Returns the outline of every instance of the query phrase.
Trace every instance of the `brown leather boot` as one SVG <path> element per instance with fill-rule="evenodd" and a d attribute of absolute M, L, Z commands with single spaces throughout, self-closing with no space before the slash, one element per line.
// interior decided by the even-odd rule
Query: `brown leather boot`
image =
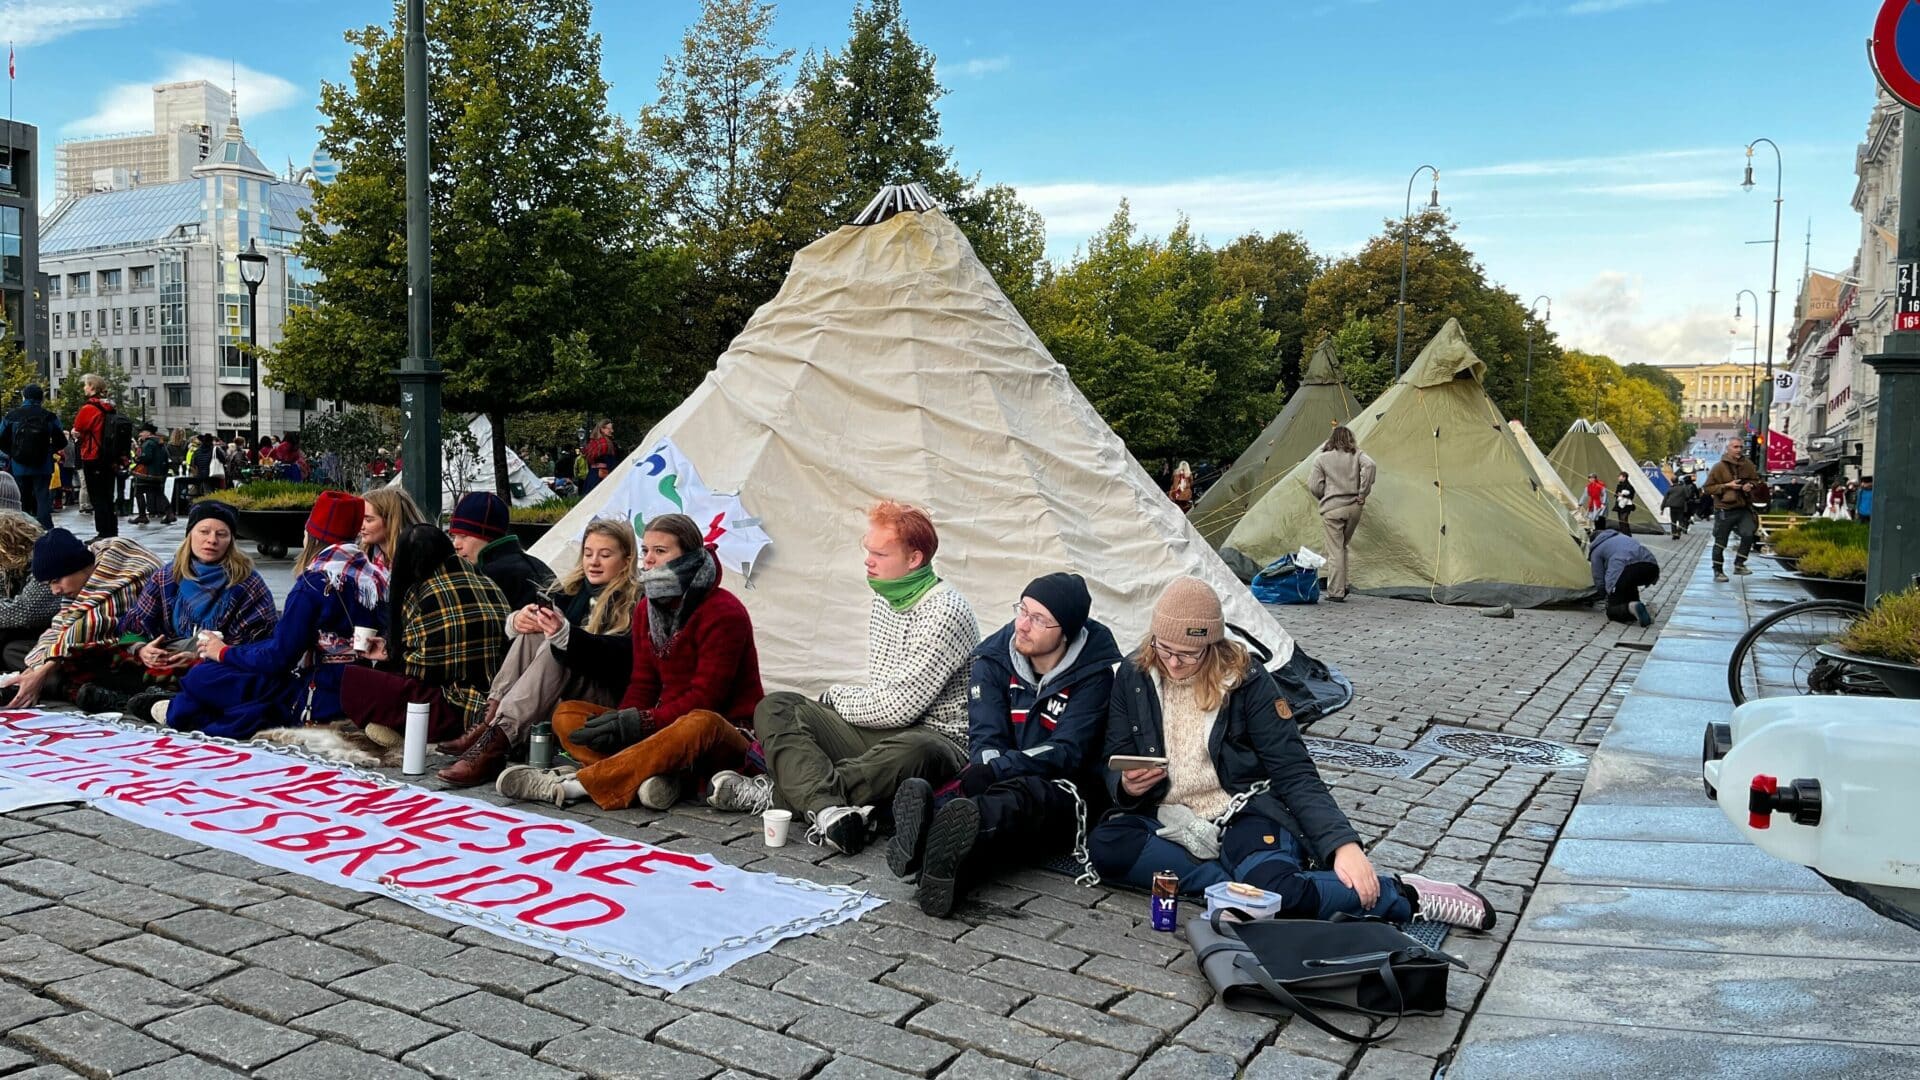
<path fill-rule="evenodd" d="M 481 737 L 483 733 L 493 726 L 489 723 L 484 722 L 469 729 L 456 738 L 438 743 L 435 749 L 441 753 L 457 756 L 464 755 Z"/>
<path fill-rule="evenodd" d="M 496 726 L 490 725 L 477 729 L 481 735 L 456 762 L 436 772 L 437 777 L 452 787 L 470 787 L 492 782 L 502 771 L 508 762 L 509 744 L 507 738 Z"/>

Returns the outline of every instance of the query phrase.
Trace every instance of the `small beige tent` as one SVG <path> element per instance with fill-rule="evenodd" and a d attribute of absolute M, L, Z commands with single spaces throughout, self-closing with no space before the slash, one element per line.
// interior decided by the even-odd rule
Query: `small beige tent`
<path fill-rule="evenodd" d="M 1578 492 L 1583 519 L 1585 515 L 1585 493 L 1590 474 L 1597 476 L 1607 487 L 1606 505 L 1609 519 L 1614 518 L 1613 493 L 1620 472 L 1626 472 L 1635 494 L 1637 505 L 1636 512 L 1630 520 L 1636 532 L 1659 532 L 1668 515 L 1659 507 L 1662 497 L 1640 469 L 1629 461 L 1623 464 L 1606 445 L 1606 437 L 1618 442 L 1609 428 L 1604 439 L 1597 430 L 1605 424 L 1594 425 L 1578 418 L 1549 455 L 1548 459 L 1570 490 Z"/>
<path fill-rule="evenodd" d="M 1637 506 L 1635 516 L 1629 519 L 1636 531 L 1661 532 L 1665 530 L 1651 526 L 1669 524 L 1671 515 L 1661 506 L 1663 495 L 1606 422 L 1600 421 L 1593 424 L 1593 433 L 1600 441 L 1616 464 L 1618 470 L 1626 473 L 1634 491 Z M 1608 476 L 1610 487 L 1617 484 L 1617 475 Z"/>
<path fill-rule="evenodd" d="M 1519 420 L 1510 420 L 1507 424 L 1513 433 L 1536 479 L 1547 492 L 1568 511 L 1571 521 L 1577 525 L 1584 520 L 1582 499 L 1575 496 L 1535 442 Z"/>
<path fill-rule="evenodd" d="M 1334 426 L 1347 423 L 1359 412 L 1359 405 L 1338 375 L 1331 340 L 1324 341 L 1313 351 L 1299 385 L 1280 413 L 1195 504 L 1188 517 L 1208 543 L 1217 548 L 1245 512 L 1296 464 L 1318 450 Z"/>
<path fill-rule="evenodd" d="M 1457 322 L 1450 318 L 1402 377 L 1350 425 L 1363 451 L 1377 462 L 1378 478 L 1349 551 L 1352 588 L 1362 593 L 1436 601 L 1536 606 L 1584 597 L 1593 589 L 1587 558 L 1561 504 L 1538 484 L 1519 444 L 1483 388 L 1484 365 L 1472 352 Z M 1248 578 L 1270 560 L 1303 546 L 1324 548 L 1324 533 L 1315 499 L 1307 491 L 1311 460 L 1300 463 L 1244 516 L 1223 545 L 1222 554 L 1235 571 Z"/>
<path fill-rule="evenodd" d="M 1003 624 L 1030 579 L 1059 569 L 1081 573 L 1094 594 L 1092 612 L 1129 649 L 1144 637 L 1159 591 L 1180 575 L 1202 576 L 1223 598 L 1227 619 L 1285 663 L 1294 645 L 1143 470 L 1021 318 L 953 222 L 913 185 L 883 192 L 860 218 L 801 250 L 777 296 L 755 313 L 700 387 L 649 432 L 621 468 L 636 468 L 661 438 L 669 438 L 715 492 L 734 492 L 771 540 L 746 582 L 731 573 L 722 583 L 744 601 L 752 617 L 763 676 L 769 685 L 809 692 L 864 677 L 869 600 L 860 547 L 866 506 L 884 497 L 927 506 L 941 534 L 935 568 L 972 603 L 985 633 Z M 590 494 L 532 550 L 558 570 L 574 564 L 580 532 L 619 485 L 610 480 Z"/>

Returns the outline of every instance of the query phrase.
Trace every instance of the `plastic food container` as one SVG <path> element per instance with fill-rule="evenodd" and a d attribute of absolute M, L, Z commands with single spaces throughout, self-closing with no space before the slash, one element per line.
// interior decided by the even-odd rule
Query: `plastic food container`
<path fill-rule="evenodd" d="M 1259 889 L 1257 896 L 1230 891 L 1230 883 L 1218 883 L 1203 890 L 1209 916 L 1218 911 L 1229 908 L 1237 909 L 1255 918 L 1265 918 L 1277 915 L 1282 905 L 1282 898 L 1279 894 Z"/>

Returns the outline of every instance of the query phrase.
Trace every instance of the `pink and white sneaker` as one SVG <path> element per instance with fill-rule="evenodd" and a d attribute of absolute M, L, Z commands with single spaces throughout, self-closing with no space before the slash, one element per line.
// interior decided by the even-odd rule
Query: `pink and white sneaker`
<path fill-rule="evenodd" d="M 1470 887 L 1428 878 L 1414 874 L 1402 874 L 1399 881 L 1414 891 L 1414 918 L 1442 922 L 1461 928 L 1483 931 L 1489 930 L 1496 924 L 1497 916 L 1485 896 Z"/>

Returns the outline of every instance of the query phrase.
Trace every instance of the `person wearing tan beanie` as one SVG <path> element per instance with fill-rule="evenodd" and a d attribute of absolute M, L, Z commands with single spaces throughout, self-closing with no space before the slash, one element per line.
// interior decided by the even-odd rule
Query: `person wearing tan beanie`
<path fill-rule="evenodd" d="M 1181 892 L 1198 893 L 1219 882 L 1239 881 L 1280 896 L 1279 917 L 1328 918 L 1337 912 L 1378 917 L 1397 922 L 1428 918 L 1471 929 L 1490 929 L 1496 916 L 1485 898 L 1471 888 L 1409 874 L 1396 877 L 1378 874 L 1361 848 L 1359 836 L 1324 785 L 1272 676 L 1228 635 L 1219 599 L 1207 582 L 1188 577 L 1169 584 L 1155 606 L 1149 634 L 1114 677 L 1105 754 L 1162 758 L 1164 766 L 1106 772 L 1114 808 L 1087 836 L 1091 860 L 1100 877 L 1147 889 L 1156 871 L 1177 873 Z"/>

